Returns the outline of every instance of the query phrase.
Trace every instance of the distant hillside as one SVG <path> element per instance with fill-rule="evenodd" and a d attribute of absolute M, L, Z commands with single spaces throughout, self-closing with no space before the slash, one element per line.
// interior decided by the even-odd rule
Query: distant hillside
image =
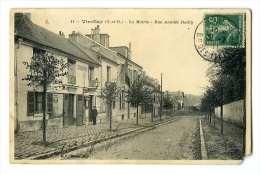
<path fill-rule="evenodd" d="M 200 98 L 203 97 L 199 95 L 187 94 L 186 93 L 187 101 L 187 105 L 190 106 L 199 106 L 200 104 Z"/>

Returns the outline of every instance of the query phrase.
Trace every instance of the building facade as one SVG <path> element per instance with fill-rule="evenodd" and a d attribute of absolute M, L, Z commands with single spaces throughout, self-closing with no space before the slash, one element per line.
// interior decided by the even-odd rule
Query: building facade
<path fill-rule="evenodd" d="M 186 106 L 186 102 L 187 102 L 186 98 L 184 94 L 184 92 L 177 90 L 179 91 L 175 92 L 168 91 L 168 95 L 172 98 L 174 105 L 173 104 L 174 110 L 184 110 L 185 106 Z M 166 92 L 163 93 L 166 94 Z"/>
<path fill-rule="evenodd" d="M 42 53 L 48 53 L 59 59 L 62 59 L 69 65 L 66 71 L 68 74 L 60 79 L 64 83 L 60 84 L 49 84 L 47 90 L 47 100 L 46 104 L 47 108 L 47 123 L 48 127 L 66 127 L 74 125 L 84 125 L 86 122 L 92 120 L 87 116 L 91 114 L 90 106 L 96 104 L 96 95 L 97 95 L 95 83 L 98 79 L 98 72 L 100 65 L 97 58 L 96 60 L 88 56 L 74 45 L 70 40 L 65 38 L 61 31 L 61 36 L 32 23 L 28 16 L 21 14 L 15 14 L 15 35 L 14 39 L 15 47 L 14 53 L 15 57 L 15 89 L 16 129 L 21 131 L 34 130 L 38 130 L 42 128 L 42 92 L 43 90 L 41 86 L 28 86 L 28 81 L 21 80 L 30 72 L 23 64 L 23 62 L 30 62 L 32 56 Z M 84 94 L 85 88 L 93 89 L 88 94 Z"/>
<path fill-rule="evenodd" d="M 44 53 L 48 53 L 59 59 L 63 60 L 68 64 L 68 68 L 66 69 L 67 75 L 59 77 L 63 84 L 58 84 L 50 83 L 47 89 L 46 110 L 47 128 L 60 128 L 65 127 L 86 125 L 92 123 L 91 111 L 93 106 L 97 106 L 98 112 L 97 123 L 103 122 L 108 120 L 110 111 L 107 102 L 99 96 L 106 83 L 115 82 L 120 90 L 118 98 L 112 105 L 112 119 L 118 121 L 122 120 L 133 119 L 136 115 L 136 108 L 130 106 L 126 99 L 126 92 L 128 88 L 123 70 L 127 68 L 127 73 L 131 83 L 138 75 L 142 74 L 143 68 L 131 60 L 131 46 L 109 47 L 109 34 L 100 34 L 99 26 L 92 29 L 90 35 L 73 31 L 67 39 L 61 31 L 57 34 L 35 24 L 30 19 L 30 15 L 19 14 L 15 14 L 14 43 L 14 57 L 15 67 L 14 71 L 15 79 L 15 99 L 15 129 L 18 131 L 32 131 L 42 129 L 43 112 L 42 109 L 42 95 L 43 87 L 35 85 L 33 86 L 28 86 L 28 81 L 22 80 L 30 71 L 24 66 L 23 62 L 30 62 L 32 57 L 36 54 Z"/>

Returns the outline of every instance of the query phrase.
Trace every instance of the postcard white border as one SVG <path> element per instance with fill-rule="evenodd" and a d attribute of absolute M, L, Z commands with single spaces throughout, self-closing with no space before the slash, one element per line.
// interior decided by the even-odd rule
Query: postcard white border
<path fill-rule="evenodd" d="M 36 174 L 57 172 L 65 174 L 75 172 L 90 173 L 131 173 L 135 172 L 156 173 L 166 172 L 173 173 L 209 173 L 213 174 L 226 173 L 253 173 L 251 174 L 259 173 L 259 91 L 259 40 L 259 1 L 194 1 L 190 2 L 184 1 L 163 1 L 145 1 L 131 2 L 127 1 L 121 2 L 117 1 L 113 2 L 109 1 L 58 1 L 40 1 L 36 2 L 32 1 L 18 1 L 2 2 L 1 0 L 1 45 L 0 74 L 1 83 L 0 87 L 1 91 L 0 95 L 1 101 L 0 111 L 1 121 L 1 149 L 0 153 L 1 163 L 0 169 L 2 174 L 9 173 L 38 173 Z M 9 123 L 9 103 L 7 102 L 9 98 L 9 78 L 7 74 L 9 74 L 9 13 L 11 8 L 27 8 L 25 7 L 54 8 L 64 7 L 74 8 L 109 7 L 117 8 L 121 7 L 130 8 L 137 7 L 148 8 L 250 8 L 252 11 L 252 27 L 252 55 L 253 59 L 252 64 L 252 85 L 253 101 L 252 99 L 253 115 L 252 127 L 253 133 L 253 154 L 245 160 L 242 165 L 217 165 L 187 165 L 132 165 L 128 164 L 124 165 L 34 165 L 10 164 L 9 159 L 9 127 L 7 123 Z"/>

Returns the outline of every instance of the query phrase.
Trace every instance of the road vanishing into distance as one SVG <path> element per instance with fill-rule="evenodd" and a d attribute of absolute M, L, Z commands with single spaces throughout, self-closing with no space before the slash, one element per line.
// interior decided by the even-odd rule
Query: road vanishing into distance
<path fill-rule="evenodd" d="M 181 116 L 177 117 L 176 116 L 174 121 L 158 126 L 154 129 L 141 133 L 137 135 L 130 136 L 129 138 L 113 143 L 105 148 L 95 151 L 90 154 L 85 154 L 89 152 L 89 148 L 85 148 L 73 151 L 68 154 L 66 159 L 72 160 L 70 159 L 93 160 L 121 160 L 125 159 L 130 160 L 195 160 L 200 158 L 198 154 L 200 150 L 200 141 L 198 135 L 198 121 L 201 116 Z"/>

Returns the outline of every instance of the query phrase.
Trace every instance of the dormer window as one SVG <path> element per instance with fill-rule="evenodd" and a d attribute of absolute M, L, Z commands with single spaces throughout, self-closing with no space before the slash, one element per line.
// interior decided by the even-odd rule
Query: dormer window
<path fill-rule="evenodd" d="M 107 47 L 108 49 L 109 45 L 109 42 L 108 37 L 105 37 L 104 39 L 104 43 L 105 47 Z"/>
<path fill-rule="evenodd" d="M 127 49 L 125 49 L 125 57 L 127 57 L 128 59 Z"/>

